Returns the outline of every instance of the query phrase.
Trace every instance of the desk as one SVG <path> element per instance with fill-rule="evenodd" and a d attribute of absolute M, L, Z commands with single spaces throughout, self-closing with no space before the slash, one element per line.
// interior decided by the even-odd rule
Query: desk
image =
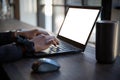
<path fill-rule="evenodd" d="M 42 74 L 37 73 L 33 73 L 31 67 L 33 62 L 36 61 L 37 58 L 28 58 L 20 60 L 15 62 L 4 64 L 3 67 L 10 78 L 12 80 L 120 80 L 120 57 L 117 57 L 117 59 L 114 64 L 99 64 L 96 62 L 95 55 L 95 47 L 88 44 L 86 50 L 85 48 L 85 52 L 83 53 L 71 55 L 65 55 L 50 57 L 49 58 L 53 59 L 58 61 L 58 62 L 61 66 L 60 70 L 55 72 L 46 73 Z"/>
<path fill-rule="evenodd" d="M 31 67 L 32 63 L 37 59 L 23 59 L 12 63 L 4 64 L 3 66 L 4 68 L 11 80 L 120 80 L 120 58 L 119 56 L 114 64 L 100 64 L 96 63 L 96 61 L 94 51 L 94 47 L 87 46 L 85 53 L 83 53 L 72 55 L 59 56 L 49 57 L 50 58 L 58 61 L 58 62 L 61 66 L 60 70 L 56 72 L 46 73 L 43 74 L 33 73 Z"/>

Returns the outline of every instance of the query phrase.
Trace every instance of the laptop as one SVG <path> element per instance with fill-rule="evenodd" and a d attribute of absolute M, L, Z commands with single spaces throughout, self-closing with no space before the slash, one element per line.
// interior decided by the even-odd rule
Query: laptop
<path fill-rule="evenodd" d="M 38 53 L 35 53 L 35 56 L 38 57 L 50 56 L 54 55 L 67 54 L 72 54 L 70 53 L 74 54 L 82 52 L 84 52 L 85 49 L 88 41 L 92 32 L 93 28 L 98 17 L 100 13 L 101 9 L 102 8 L 94 7 L 69 7 L 65 18 L 60 29 L 59 30 L 58 34 L 57 35 L 58 40 L 59 38 L 60 43 L 58 47 L 51 46 L 47 49 Z"/>

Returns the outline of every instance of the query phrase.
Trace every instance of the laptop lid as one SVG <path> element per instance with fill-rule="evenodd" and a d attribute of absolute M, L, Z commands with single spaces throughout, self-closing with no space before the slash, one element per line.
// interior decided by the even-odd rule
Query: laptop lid
<path fill-rule="evenodd" d="M 77 47 L 83 50 L 84 51 L 86 45 L 89 39 L 90 35 L 91 34 L 96 21 L 100 12 L 101 8 L 99 7 L 69 7 L 65 18 L 61 27 L 57 35 L 57 39 L 58 38 L 64 41 Z"/>

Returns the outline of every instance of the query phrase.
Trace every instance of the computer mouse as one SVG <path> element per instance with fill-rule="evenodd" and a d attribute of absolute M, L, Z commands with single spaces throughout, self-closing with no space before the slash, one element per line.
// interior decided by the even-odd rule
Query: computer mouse
<path fill-rule="evenodd" d="M 33 62 L 32 66 L 32 70 L 35 72 L 47 72 L 58 71 L 60 67 L 60 63 L 59 65 L 58 62 L 55 60 L 48 58 L 42 58 L 40 59 L 36 60 L 38 61 Z"/>

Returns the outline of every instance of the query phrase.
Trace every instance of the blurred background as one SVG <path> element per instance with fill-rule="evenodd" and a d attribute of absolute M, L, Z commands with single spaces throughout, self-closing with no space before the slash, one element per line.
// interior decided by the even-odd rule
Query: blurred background
<path fill-rule="evenodd" d="M 103 19 L 116 20 L 120 20 L 119 12 L 120 13 L 119 7 L 120 1 L 118 0 L 110 0 L 106 2 L 106 0 L 0 0 L 0 20 L 11 19 L 16 19 L 29 24 L 37 27 L 41 27 L 46 29 L 47 30 L 56 34 L 61 26 L 62 23 L 65 17 L 67 10 L 69 6 L 102 6 L 108 8 L 108 9 L 105 13 L 104 11 L 103 13 L 104 14 L 101 19 L 101 16 L 99 16 L 99 20 Z M 89 42 L 93 43 L 94 45 L 95 41 L 95 29 L 94 29 L 90 38 Z M 116 7 L 116 9 L 112 9 L 111 7 Z M 109 9 L 112 10 L 114 11 L 112 12 L 113 11 L 108 12 Z M 113 5 L 117 5 L 117 7 L 115 6 Z M 107 16 L 109 17 L 106 17 Z"/>

